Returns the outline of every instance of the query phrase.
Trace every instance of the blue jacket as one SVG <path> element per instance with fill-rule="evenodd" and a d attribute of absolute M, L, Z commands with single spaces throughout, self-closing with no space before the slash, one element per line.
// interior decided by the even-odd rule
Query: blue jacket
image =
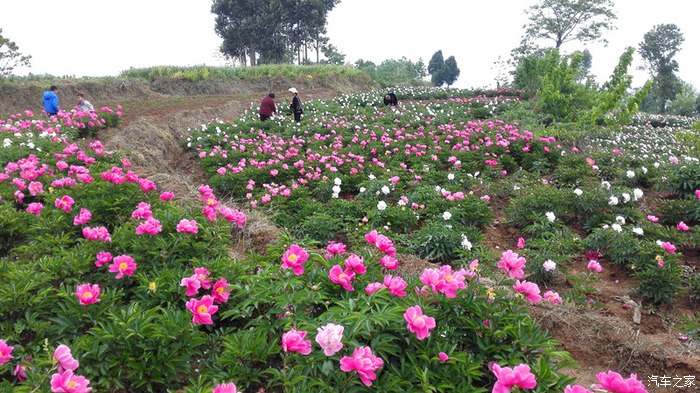
<path fill-rule="evenodd" d="M 54 92 L 49 90 L 49 91 L 44 92 L 42 102 L 44 106 L 44 109 L 47 114 L 56 114 L 59 110 L 59 101 L 58 96 Z"/>

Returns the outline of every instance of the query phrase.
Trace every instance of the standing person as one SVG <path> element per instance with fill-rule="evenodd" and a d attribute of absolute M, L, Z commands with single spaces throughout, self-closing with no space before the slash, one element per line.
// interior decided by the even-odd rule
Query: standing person
<path fill-rule="evenodd" d="M 300 98 L 298 96 L 298 92 L 296 88 L 293 87 L 288 90 L 294 95 L 292 101 L 290 105 L 290 109 L 291 109 L 294 115 L 295 120 L 298 124 L 301 120 L 301 116 L 303 113 L 303 109 L 302 107 Z"/>
<path fill-rule="evenodd" d="M 53 116 L 57 114 L 59 110 L 59 99 L 57 93 L 57 87 L 53 84 L 47 91 L 43 93 L 42 103 L 45 111 L 49 116 Z"/>
<path fill-rule="evenodd" d="M 396 95 L 392 92 L 388 93 L 384 96 L 384 105 L 387 106 L 395 106 L 398 104 L 398 100 Z"/>
<path fill-rule="evenodd" d="M 82 93 L 78 93 L 77 95 L 78 101 L 77 107 L 79 111 L 86 112 L 94 112 L 94 108 L 92 104 L 88 101 L 84 99 L 84 95 Z"/>
<path fill-rule="evenodd" d="M 276 105 L 274 99 L 276 94 L 270 93 L 262 99 L 260 106 L 259 113 L 261 121 L 265 121 L 269 119 L 273 114 L 277 114 L 277 110 Z"/>

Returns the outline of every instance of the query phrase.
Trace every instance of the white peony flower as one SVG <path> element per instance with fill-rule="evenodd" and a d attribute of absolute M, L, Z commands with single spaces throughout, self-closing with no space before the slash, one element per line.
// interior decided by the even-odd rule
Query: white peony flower
<path fill-rule="evenodd" d="M 468 250 L 471 250 L 473 245 L 472 244 L 468 239 L 466 235 L 463 234 L 461 235 L 462 239 L 461 245 L 464 249 Z"/>
<path fill-rule="evenodd" d="M 611 196 L 609 200 L 609 205 L 611 206 L 615 206 L 619 203 L 619 199 L 617 197 L 613 196 Z"/>
<path fill-rule="evenodd" d="M 641 236 L 642 235 L 645 233 L 641 227 L 635 227 L 632 229 L 633 233 L 634 233 Z"/>
<path fill-rule="evenodd" d="M 366 188 L 365 187 L 361 187 L 359 190 L 360 193 L 362 193 L 366 191 Z"/>
<path fill-rule="evenodd" d="M 604 180 L 601 184 L 601 186 L 609 190 L 611 188 L 611 184 L 609 182 L 605 181 Z"/>
<path fill-rule="evenodd" d="M 390 193 L 390 190 L 388 186 L 384 186 L 381 188 L 381 192 L 386 195 Z"/>
<path fill-rule="evenodd" d="M 556 264 L 554 261 L 550 260 L 546 260 L 542 265 L 545 271 L 552 271 L 556 269 Z"/>
<path fill-rule="evenodd" d="M 642 198 L 643 196 L 643 192 L 641 189 L 637 188 L 636 187 L 633 191 L 634 200 L 636 201 Z"/>
<path fill-rule="evenodd" d="M 630 193 L 622 193 L 621 195 L 623 198 L 624 203 L 625 203 L 629 202 L 631 198 L 629 194 Z"/>
<path fill-rule="evenodd" d="M 375 180 L 376 178 L 376 176 L 372 174 L 370 174 L 369 177 L 370 180 Z"/>
<path fill-rule="evenodd" d="M 386 210 L 387 206 L 386 202 L 382 201 L 379 201 L 377 204 L 377 208 L 379 211 L 383 211 Z"/>
<path fill-rule="evenodd" d="M 445 211 L 442 216 L 444 220 L 450 220 L 452 216 L 452 215 L 449 211 Z"/>
<path fill-rule="evenodd" d="M 336 185 L 332 187 L 332 189 L 333 193 L 338 194 L 339 194 L 341 190 L 340 186 Z"/>
<path fill-rule="evenodd" d="M 576 196 L 580 196 L 584 193 L 583 192 L 581 189 L 577 188 L 572 192 L 574 192 Z"/>
<path fill-rule="evenodd" d="M 629 178 L 634 178 L 635 176 L 635 172 L 631 170 L 629 170 L 626 172 L 626 176 Z"/>
<path fill-rule="evenodd" d="M 341 179 L 337 177 L 334 180 L 334 184 L 338 186 L 340 186 L 342 183 Z"/>
<path fill-rule="evenodd" d="M 554 222 L 556 219 L 556 217 L 554 213 L 552 212 L 548 212 L 545 214 L 547 219 L 551 222 Z"/>
<path fill-rule="evenodd" d="M 611 225 L 611 228 L 616 231 L 618 232 L 622 232 L 622 228 L 619 224 L 615 223 Z"/>
<path fill-rule="evenodd" d="M 453 173 L 449 173 L 447 176 L 448 180 L 452 181 L 453 179 L 454 181 L 455 175 Z"/>
<path fill-rule="evenodd" d="M 625 223 L 626 222 L 624 217 L 620 216 L 616 216 L 616 222 L 620 224 L 620 225 L 624 225 Z"/>

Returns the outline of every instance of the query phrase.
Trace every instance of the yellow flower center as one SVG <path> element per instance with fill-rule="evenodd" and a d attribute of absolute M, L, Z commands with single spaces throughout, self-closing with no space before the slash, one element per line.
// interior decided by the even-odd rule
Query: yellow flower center
<path fill-rule="evenodd" d="M 124 262 L 123 262 L 119 264 L 119 269 L 121 270 L 125 270 L 128 266 L 128 264 Z"/>
<path fill-rule="evenodd" d="M 224 287 L 218 287 L 216 291 L 220 294 L 224 292 Z"/>
<path fill-rule="evenodd" d="M 208 307 L 205 305 L 200 305 L 197 309 L 198 313 L 206 313 L 208 311 Z"/>
<path fill-rule="evenodd" d="M 453 280 L 453 276 L 451 275 L 446 275 L 445 278 L 446 281 L 450 281 Z"/>
<path fill-rule="evenodd" d="M 291 254 L 290 256 L 289 254 L 288 260 L 292 262 L 296 262 L 298 260 L 298 256 L 295 254 Z"/>
<path fill-rule="evenodd" d="M 347 275 L 343 273 L 342 273 L 338 275 L 338 278 L 341 280 L 345 279 L 346 276 L 347 278 Z"/>
<path fill-rule="evenodd" d="M 90 292 L 85 292 L 82 294 L 82 298 L 86 300 L 91 299 L 93 296 L 94 295 Z"/>
<path fill-rule="evenodd" d="M 67 387 L 72 388 L 73 388 L 78 384 L 75 381 L 71 380 L 70 379 L 67 383 Z"/>

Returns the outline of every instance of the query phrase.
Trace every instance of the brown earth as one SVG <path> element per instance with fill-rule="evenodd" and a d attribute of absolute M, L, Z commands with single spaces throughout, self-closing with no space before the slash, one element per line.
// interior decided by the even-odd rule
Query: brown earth
<path fill-rule="evenodd" d="M 690 341 L 684 342 L 678 338 L 681 333 L 677 326 L 683 316 L 697 313 L 698 306 L 684 299 L 672 309 L 656 309 L 640 304 L 641 324 L 633 323 L 634 308 L 641 302 L 634 293 L 635 283 L 623 270 L 601 260 L 604 270 L 589 297 L 593 304 L 583 305 L 566 304 L 557 306 L 539 305 L 531 308 L 531 314 L 572 356 L 579 366 L 565 370 L 567 374 L 577 378 L 577 383 L 589 387 L 595 383 L 595 375 L 600 371 L 615 370 L 626 376 L 635 372 L 648 386 L 649 391 L 675 393 L 700 391 L 699 387 L 655 387 L 647 381 L 649 376 L 668 376 L 673 385 L 675 376 L 700 378 L 700 344 Z M 268 86 L 259 86 L 256 91 L 247 90 L 228 94 L 163 95 L 126 86 L 135 91 L 121 102 L 109 102 L 123 104 L 124 119 L 120 127 L 100 132 L 98 138 L 103 141 L 107 150 L 124 152 L 134 166 L 137 173 L 147 176 L 158 183 L 160 189 L 173 191 L 182 202 L 196 198 L 196 188 L 206 180 L 192 153 L 184 150 L 181 141 L 189 134 L 189 130 L 214 119 L 231 120 L 256 103 L 269 91 L 276 90 Z M 258 211 L 247 211 L 249 221 L 244 232 L 238 236 L 232 250 L 233 258 L 242 258 L 248 250 L 264 251 L 266 245 L 277 238 L 278 230 Z M 502 224 L 505 216 L 502 211 L 503 206 L 495 206 L 497 220 L 487 230 L 487 243 L 491 248 L 503 250 L 514 247 L 520 235 L 517 230 Z M 336 89 L 324 88 L 313 88 L 299 92 L 304 100 L 331 98 L 341 93 Z M 550 288 L 564 294 L 571 290 L 572 284 L 562 279 Z M 425 265 L 424 261 L 412 257 L 403 259 L 418 268 Z M 573 271 L 586 272 L 585 260 L 568 268 Z M 285 94 L 278 94 L 278 106 L 285 107 L 290 99 Z M 698 254 L 686 257 L 688 265 L 698 266 Z M 342 93 L 352 92 L 353 88 L 344 88 Z M 277 85 L 277 91 L 287 90 Z M 408 271 L 419 271 L 408 267 Z"/>

